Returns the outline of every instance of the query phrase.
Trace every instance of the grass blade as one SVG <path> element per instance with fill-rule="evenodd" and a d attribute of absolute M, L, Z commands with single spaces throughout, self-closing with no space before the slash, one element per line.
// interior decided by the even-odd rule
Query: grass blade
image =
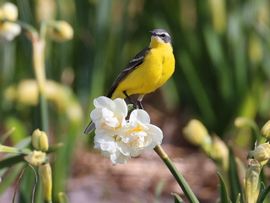
<path fill-rule="evenodd" d="M 232 151 L 232 149 L 230 149 L 229 158 L 229 181 L 231 192 L 231 198 L 232 202 L 236 202 L 238 194 L 240 193 L 241 195 L 241 185 L 239 179 L 237 167 L 236 161 L 234 155 Z"/>
<path fill-rule="evenodd" d="M 172 196 L 174 196 L 174 203 L 184 203 L 181 197 L 176 193 L 171 193 Z"/>
<path fill-rule="evenodd" d="M 220 173 L 217 173 L 218 177 L 219 177 L 220 187 L 219 186 L 220 190 L 220 202 L 223 203 L 231 203 L 231 201 L 228 196 L 228 194 L 225 183 Z"/>
<path fill-rule="evenodd" d="M 265 199 L 266 198 L 268 193 L 270 193 L 270 185 L 267 187 L 262 191 L 261 192 L 257 201 L 257 203 L 263 203 Z"/>

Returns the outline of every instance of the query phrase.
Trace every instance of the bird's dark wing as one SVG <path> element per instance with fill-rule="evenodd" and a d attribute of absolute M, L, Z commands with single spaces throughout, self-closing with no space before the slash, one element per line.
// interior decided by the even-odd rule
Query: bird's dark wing
<path fill-rule="evenodd" d="M 107 97 L 111 98 L 115 90 L 121 81 L 134 70 L 143 62 L 146 55 L 150 49 L 151 48 L 147 48 L 149 47 L 145 48 L 136 55 L 128 64 L 118 76 L 114 82 L 112 86 L 107 95 Z"/>

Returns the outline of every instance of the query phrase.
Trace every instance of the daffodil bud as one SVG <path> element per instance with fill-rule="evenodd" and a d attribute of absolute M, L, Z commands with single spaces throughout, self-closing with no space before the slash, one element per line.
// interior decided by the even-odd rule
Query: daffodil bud
<path fill-rule="evenodd" d="M 6 22 L 5 20 L 13 21 L 17 21 L 16 20 L 18 16 L 18 10 L 16 6 L 14 4 L 7 2 L 0 7 L 0 37 L 4 39 L 9 41 L 13 40 L 16 36 L 20 34 L 21 30 L 21 28 L 18 24 L 11 22 Z"/>
<path fill-rule="evenodd" d="M 261 132 L 263 136 L 267 139 L 270 139 L 270 120 L 268 121 L 267 121 L 263 127 L 262 126 Z"/>
<path fill-rule="evenodd" d="M 27 105 L 37 105 L 38 103 L 38 91 L 37 82 L 33 80 L 24 80 L 20 82 L 17 88 L 17 92 L 16 97 L 17 95 L 17 101 L 22 104 Z M 27 92 L 27 96 L 26 97 L 25 92 Z"/>
<path fill-rule="evenodd" d="M 259 162 L 264 164 L 265 160 L 267 162 L 270 158 L 270 144 L 268 143 L 265 143 L 261 144 L 257 147 L 256 147 L 254 151 L 251 152 L 251 154 L 254 158 L 256 160 Z"/>
<path fill-rule="evenodd" d="M 1 14 L 1 19 L 5 19 L 9 20 L 14 21 L 18 18 L 18 11 L 17 7 L 13 3 L 7 2 L 3 4 L 0 9 L 1 9 L 2 13 L 1 11 L 2 16 Z"/>
<path fill-rule="evenodd" d="M 256 203 L 260 190 L 260 180 L 259 175 L 260 177 L 261 166 L 259 162 L 255 160 L 251 160 L 251 161 L 249 164 L 249 166 L 246 172 L 245 183 L 244 188 L 245 202 L 250 203 Z"/>
<path fill-rule="evenodd" d="M 46 159 L 46 153 L 45 153 L 41 151 L 37 151 L 35 150 L 33 151 L 29 154 L 24 157 L 25 160 L 30 164 L 34 166 L 38 166 L 44 163 L 45 163 Z"/>
<path fill-rule="evenodd" d="M 204 147 L 202 146 L 210 145 L 211 143 L 211 137 L 210 137 L 208 132 L 204 125 L 198 120 L 194 119 L 192 119 L 183 130 L 184 135 L 187 140 L 193 144 L 199 146 Z"/>
<path fill-rule="evenodd" d="M 212 140 L 212 145 L 210 153 L 211 158 L 221 163 L 223 169 L 226 170 L 228 169 L 228 167 L 229 151 L 226 145 L 219 137 L 215 136 Z"/>
<path fill-rule="evenodd" d="M 214 28 L 216 32 L 221 33 L 222 33 L 225 31 L 226 27 L 226 18 L 227 20 L 226 12 L 226 1 L 224 0 L 209 0 L 210 9 L 212 14 L 212 23 Z"/>
<path fill-rule="evenodd" d="M 66 109 L 67 116 L 72 123 L 81 123 L 83 116 L 83 112 L 81 107 L 78 103 L 74 102 L 70 102 L 68 106 L 67 107 L 67 111 Z"/>
<path fill-rule="evenodd" d="M 39 131 L 41 130 L 37 129 L 33 132 L 32 137 L 32 144 L 35 149 L 43 151 L 47 151 L 49 147 L 47 134 L 43 131 Z"/>
<path fill-rule="evenodd" d="M 52 172 L 51 167 L 49 163 L 47 163 L 39 166 L 39 173 L 41 180 L 43 191 L 44 200 L 48 202 L 51 202 L 52 200 Z"/>
<path fill-rule="evenodd" d="M 52 23 L 51 22 L 49 29 L 48 28 L 49 33 L 48 33 L 51 38 L 57 41 L 61 42 L 69 40 L 73 38 L 73 29 L 70 24 L 65 21 L 56 21 Z"/>
<path fill-rule="evenodd" d="M 45 22 L 51 20 L 53 20 L 55 16 L 56 10 L 56 1 L 52 0 L 45 0 L 47 1 L 41 0 L 36 0 L 35 3 L 36 8 L 35 9 L 36 18 L 38 21 L 39 22 Z"/>
<path fill-rule="evenodd" d="M 237 117 L 234 122 L 234 125 L 238 128 L 248 127 L 250 126 L 252 122 L 249 118 L 243 117 Z"/>
<path fill-rule="evenodd" d="M 251 36 L 248 43 L 249 44 L 248 51 L 250 61 L 254 64 L 257 64 L 261 62 L 263 57 L 263 49 L 262 44 L 259 37 L 255 35 L 251 35 Z"/>

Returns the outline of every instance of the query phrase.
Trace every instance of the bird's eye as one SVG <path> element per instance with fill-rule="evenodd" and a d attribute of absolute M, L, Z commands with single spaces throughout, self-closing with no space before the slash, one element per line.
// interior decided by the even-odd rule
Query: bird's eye
<path fill-rule="evenodd" d="M 162 37 L 163 37 L 167 36 L 164 34 L 159 35 Z"/>

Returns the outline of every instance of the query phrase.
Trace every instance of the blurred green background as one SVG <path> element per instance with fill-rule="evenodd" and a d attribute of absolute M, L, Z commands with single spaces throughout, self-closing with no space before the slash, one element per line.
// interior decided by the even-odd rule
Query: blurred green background
<path fill-rule="evenodd" d="M 93 98 L 105 94 L 115 78 L 121 70 L 136 53 L 149 44 L 150 38 L 149 31 L 155 28 L 163 28 L 169 31 L 173 39 L 173 45 L 176 62 L 176 70 L 172 79 L 159 91 L 164 103 L 156 104 L 160 109 L 164 108 L 171 112 L 178 110 L 183 111 L 188 118 L 194 117 L 198 118 L 212 131 L 223 137 L 228 132 L 235 117 L 244 116 L 262 121 L 269 117 L 270 109 L 270 91 L 269 87 L 270 71 L 270 30 L 269 1 L 265 0 L 172 0 L 168 1 L 156 0 L 61 0 L 20 0 L 12 2 L 18 6 L 20 20 L 31 24 L 38 28 L 42 20 L 64 20 L 70 23 L 74 29 L 74 39 L 64 43 L 59 43 L 48 40 L 46 51 L 46 70 L 47 78 L 62 84 L 64 93 L 61 101 L 49 101 L 50 134 L 51 142 L 63 142 L 64 146 L 55 157 L 65 161 L 55 163 L 55 176 L 58 180 L 56 190 L 61 191 L 65 186 L 65 180 L 69 173 L 69 167 L 76 139 L 81 137 L 84 127 L 88 121 Z M 12 127 L 16 127 L 10 142 L 16 143 L 22 138 L 30 135 L 33 129 L 40 127 L 38 106 L 26 104 L 10 97 L 8 89 L 12 85 L 18 85 L 22 81 L 28 79 L 34 79 L 31 54 L 31 45 L 23 33 L 12 42 L 1 41 L 0 48 L 0 116 L 1 120 L 0 133 L 3 134 Z M 24 91 L 21 96 L 26 98 L 31 97 L 31 92 Z M 71 104 L 76 104 L 75 110 L 71 112 L 68 100 L 72 100 Z"/>

